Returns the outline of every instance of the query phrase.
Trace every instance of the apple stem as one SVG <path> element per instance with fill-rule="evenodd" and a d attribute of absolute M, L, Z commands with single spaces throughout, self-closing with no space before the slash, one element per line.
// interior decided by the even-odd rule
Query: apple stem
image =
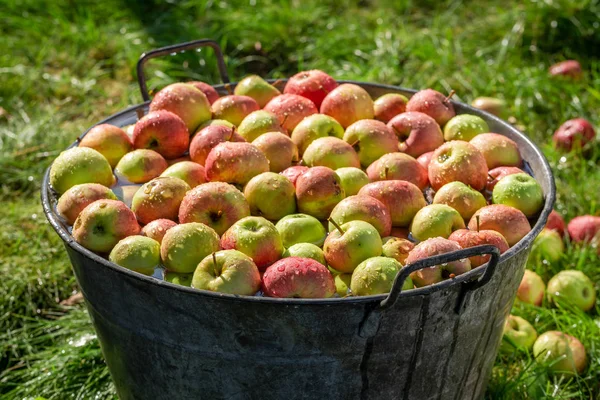
<path fill-rule="evenodd" d="M 453 96 L 456 93 L 455 90 L 451 90 L 447 97 L 445 98 L 444 102 L 448 102 Z"/>
<path fill-rule="evenodd" d="M 357 140 L 350 144 L 350 146 L 354 148 L 356 146 L 360 143 L 360 139 Z"/>
<path fill-rule="evenodd" d="M 476 218 L 476 222 L 477 232 L 481 231 L 480 230 L 480 216 L 478 215 L 474 218 Z"/>
<path fill-rule="evenodd" d="M 285 116 L 284 114 L 283 122 L 282 120 L 280 124 L 283 128 L 283 126 L 288 118 L 288 114 L 287 114 Z"/>
<path fill-rule="evenodd" d="M 224 87 L 228 93 L 229 95 L 233 95 L 234 92 L 233 91 L 230 84 L 229 83 L 225 83 Z"/>
<path fill-rule="evenodd" d="M 235 132 L 236 127 L 234 126 L 231 127 L 231 132 L 227 140 L 227 141 L 231 141 L 232 138 Z"/>
<path fill-rule="evenodd" d="M 389 171 L 389 167 L 385 167 L 384 170 L 384 179 L 388 180 L 387 179 Z"/>
<path fill-rule="evenodd" d="M 215 266 L 217 265 L 216 252 L 214 252 L 212 253 L 213 261 L 213 262 Z"/>
<path fill-rule="evenodd" d="M 274 87 L 276 87 L 282 83 L 282 80 L 280 79 L 278 79 L 271 84 Z"/>
<path fill-rule="evenodd" d="M 137 118 L 138 120 L 144 117 L 145 113 L 144 115 L 144 109 L 140 107 L 141 108 L 137 108 L 136 111 Z"/>
<path fill-rule="evenodd" d="M 451 273 L 450 275 L 449 273 L 449 278 L 452 279 L 453 279 L 457 276 L 453 273 Z"/>
<path fill-rule="evenodd" d="M 336 222 L 332 218 L 328 218 L 328 221 L 332 223 L 338 231 L 342 234 L 346 233 L 345 232 Z"/>

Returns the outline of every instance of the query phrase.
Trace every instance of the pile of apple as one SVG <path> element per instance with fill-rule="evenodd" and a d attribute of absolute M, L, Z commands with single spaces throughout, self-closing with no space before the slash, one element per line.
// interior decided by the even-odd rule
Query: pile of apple
<path fill-rule="evenodd" d="M 486 122 L 476 115 L 457 115 L 449 97 L 430 89 L 418 92 L 409 99 L 399 94 L 387 94 L 373 101 L 368 92 L 355 84 L 340 84 L 324 72 L 316 70 L 298 73 L 287 82 L 282 92 L 256 75 L 245 78 L 235 88 L 235 93 L 220 97 L 213 87 L 201 82 L 175 83 L 160 90 L 151 101 L 148 113 L 128 128 L 98 124 L 76 146 L 60 154 L 51 167 L 50 183 L 59 196 L 57 211 L 72 228 L 73 238 L 81 245 L 126 268 L 149 275 L 158 273 L 169 281 L 211 291 L 242 295 L 312 298 L 388 293 L 398 271 L 405 265 L 427 257 L 483 244 L 492 244 L 504 252 L 521 240 L 529 231 L 544 202 L 542 189 L 533 177 L 523 171 L 523 161 L 515 141 L 491 132 Z M 487 262 L 490 256 L 477 256 L 417 271 L 405 283 L 404 290 L 429 285 L 455 277 Z"/>

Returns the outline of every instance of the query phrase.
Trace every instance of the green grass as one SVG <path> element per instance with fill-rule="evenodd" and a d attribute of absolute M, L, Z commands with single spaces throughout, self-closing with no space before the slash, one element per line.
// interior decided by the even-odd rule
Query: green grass
<path fill-rule="evenodd" d="M 385 1 L 230 1 L 200 2 L 184 0 L 166 2 L 90 1 L 4 0 L 0 14 L 0 104 L 6 112 L 0 121 L 0 276 L 0 397 L 10 399 L 36 398 L 61 399 L 111 398 L 115 395 L 87 314 L 81 306 L 67 308 L 57 304 L 77 290 L 62 244 L 46 222 L 38 198 L 42 173 L 54 156 L 92 123 L 141 100 L 135 80 L 135 61 L 143 51 L 168 44 L 206 37 L 217 39 L 225 51 L 229 72 L 234 81 L 251 72 L 275 78 L 288 76 L 301 69 L 320 68 L 340 79 L 356 79 L 420 88 L 431 87 L 446 92 L 454 88 L 457 99 L 467 102 L 482 94 L 506 98 L 517 125 L 543 148 L 554 170 L 558 188 L 557 209 L 568 219 L 583 213 L 600 213 L 600 149 L 597 145 L 586 160 L 578 154 L 560 155 L 549 146 L 552 132 L 564 120 L 582 115 L 599 127 L 600 91 L 600 4 L 599 0 L 519 1 Z M 563 380 L 547 375 L 545 368 L 525 354 L 499 355 L 488 389 L 489 399 L 591 399 L 600 397 L 600 321 L 597 308 L 587 314 L 547 305 L 543 308 L 518 306 L 512 311 L 532 322 L 540 332 L 558 328 L 579 338 L 585 344 L 592 363 L 585 374 L 576 379 Z M 218 73 L 210 50 L 149 62 L 150 87 L 155 89 L 178 79 L 196 79 L 218 83 Z M 569 248 L 562 260 L 557 264 L 531 263 L 546 279 L 562 268 L 583 269 L 596 283 L 600 283 L 600 262 L 592 249 Z M 579 82 L 548 78 L 547 67 L 554 62 L 573 57 L 581 60 L 587 75 Z"/>

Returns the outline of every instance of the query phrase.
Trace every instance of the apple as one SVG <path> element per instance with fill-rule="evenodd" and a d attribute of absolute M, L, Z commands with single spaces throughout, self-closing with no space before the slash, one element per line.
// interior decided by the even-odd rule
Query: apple
<path fill-rule="evenodd" d="M 215 88 L 208 84 L 204 82 L 198 81 L 190 81 L 185 83 L 193 86 L 197 89 L 203 92 L 207 98 L 207 99 L 211 105 L 220 97 L 218 93 Z"/>
<path fill-rule="evenodd" d="M 191 285 L 193 274 L 189 273 L 178 273 L 169 271 L 165 271 L 164 276 L 164 280 L 171 283 L 187 287 L 191 287 Z"/>
<path fill-rule="evenodd" d="M 311 243 L 296 243 L 285 250 L 282 258 L 291 257 L 309 258 L 316 261 L 325 266 L 327 266 L 325 258 L 323 252 L 321 248 Z"/>
<path fill-rule="evenodd" d="M 382 238 L 383 245 L 382 250 L 382 256 L 389 257 L 395 259 L 403 265 L 406 263 L 406 259 L 408 255 L 415 245 L 407 239 L 390 236 Z"/>
<path fill-rule="evenodd" d="M 533 352 L 534 356 L 538 362 L 542 362 L 548 365 L 550 371 L 556 374 L 568 375 L 581 374 L 585 369 L 587 365 L 587 359 L 585 347 L 577 338 L 558 331 L 549 331 L 540 335 L 535 342 L 533 346 Z"/>
<path fill-rule="evenodd" d="M 483 133 L 476 136 L 468 142 L 482 153 L 487 163 L 488 169 L 493 169 L 502 166 L 512 166 L 519 167 L 523 164 L 517 143 L 505 136 L 494 133 Z"/>
<path fill-rule="evenodd" d="M 376 198 L 389 208 L 393 227 L 408 227 L 418 211 L 427 205 L 424 195 L 418 187 L 410 182 L 398 180 L 393 180 L 389 181 L 382 181 L 370 183 L 361 188 L 357 195 L 367 195 Z"/>
<path fill-rule="evenodd" d="M 147 275 L 152 275 L 156 267 L 160 267 L 160 244 L 156 241 L 150 238 L 143 236 L 135 235 L 124 238 L 117 243 L 110 253 L 109 260 L 114 263 L 125 268 Z"/>
<path fill-rule="evenodd" d="M 162 155 L 152 150 L 146 149 L 139 149 L 128 153 L 123 156 L 115 168 L 115 172 L 119 178 L 134 183 L 145 183 L 157 177 L 169 167 Z"/>
<path fill-rule="evenodd" d="M 462 217 L 468 221 L 477 210 L 487 205 L 485 197 L 479 192 L 461 182 L 456 181 L 445 184 L 435 194 L 433 201 L 434 204 L 445 204 L 457 210 Z"/>
<path fill-rule="evenodd" d="M 251 113 L 260 109 L 258 104 L 252 97 L 237 95 L 229 95 L 220 98 L 214 102 L 211 106 L 212 115 L 214 119 L 222 119 L 231 122 L 234 126 L 239 126 L 245 117 Z"/>
<path fill-rule="evenodd" d="M 404 95 L 397 93 L 388 93 L 381 96 L 374 101 L 374 118 L 385 123 L 389 122 L 393 117 L 406 111 L 406 106 L 408 99 Z"/>
<path fill-rule="evenodd" d="M 392 258 L 378 256 L 370 258 L 362 262 L 357 266 L 352 275 L 350 287 L 353 295 L 359 296 L 363 296 L 389 293 L 393 285 L 396 276 L 402 266 L 398 261 Z M 409 290 L 415 288 L 410 277 L 405 280 L 401 290 Z"/>
<path fill-rule="evenodd" d="M 265 172 L 254 177 L 247 183 L 244 189 L 244 195 L 250 207 L 250 211 L 252 215 L 265 217 L 267 219 L 276 221 L 287 215 L 293 214 L 296 210 L 295 187 L 285 176 L 272 172 Z"/>
<path fill-rule="evenodd" d="M 583 73 L 580 63 L 576 60 L 566 60 L 561 62 L 554 64 L 549 68 L 550 75 L 555 76 L 564 76 L 576 79 L 582 77 Z"/>
<path fill-rule="evenodd" d="M 261 271 L 281 258 L 284 248 L 281 237 L 278 231 L 274 225 L 263 217 L 250 216 L 241 219 L 232 225 L 221 237 L 221 248 L 225 250 L 230 249 L 234 249 L 240 251 L 253 259 L 257 266 Z"/>
<path fill-rule="evenodd" d="M 468 142 L 458 140 L 447 142 L 436 149 L 429 165 L 428 175 L 431 186 L 436 191 L 446 184 L 455 181 L 459 181 L 479 191 L 485 188 L 487 181 L 488 168 L 483 154 L 474 146 Z"/>
<path fill-rule="evenodd" d="M 167 219 L 157 219 L 152 221 L 146 225 L 141 229 L 141 235 L 146 236 L 156 241 L 161 244 L 165 234 L 171 228 L 177 225 L 177 223 L 171 220 Z"/>
<path fill-rule="evenodd" d="M 519 168 L 515 167 L 496 167 L 488 171 L 488 180 L 486 185 L 486 189 L 491 192 L 499 181 L 506 176 L 513 174 L 524 173 L 524 171 Z"/>
<path fill-rule="evenodd" d="M 244 185 L 253 177 L 261 173 L 269 171 L 269 162 L 265 155 L 255 146 L 249 143 L 237 142 L 224 142 L 219 144 L 212 149 L 207 157 L 205 162 L 206 176 L 209 181 L 219 181 L 242 185 Z"/>
<path fill-rule="evenodd" d="M 287 168 L 280 173 L 282 175 L 286 177 L 296 186 L 297 179 L 311 168 L 305 166 L 295 165 L 297 166 L 292 166 Z"/>
<path fill-rule="evenodd" d="M 501 254 L 508 250 L 509 246 L 505 238 L 498 232 L 491 230 L 474 230 L 460 229 L 453 232 L 447 239 L 457 242 L 462 248 L 468 248 L 487 244 L 492 245 L 498 248 Z M 468 257 L 471 263 L 471 267 L 474 268 L 489 262 L 490 255 Z"/>
<path fill-rule="evenodd" d="M 310 169 L 298 178 L 296 184 L 296 194 L 298 210 L 302 213 L 311 215 L 317 218 L 323 220 L 327 218 L 337 203 L 339 203 L 345 196 L 345 192 L 341 186 L 341 182 L 339 177 L 332 169 L 321 166 L 310 168 Z"/>
<path fill-rule="evenodd" d="M 236 86 L 234 90 L 235 95 L 247 96 L 252 98 L 256 101 L 260 108 L 263 108 L 272 98 L 281 94 L 279 90 L 257 75 L 250 75 L 241 80 Z"/>
<path fill-rule="evenodd" d="M 229 128 L 233 128 L 236 126 L 235 125 L 228 121 L 221 119 L 212 119 L 207 121 L 206 121 L 199 126 L 196 130 L 196 132 L 198 132 L 206 127 L 215 125 L 228 127 Z"/>
<path fill-rule="evenodd" d="M 321 166 L 328 167 L 332 169 L 336 169 L 344 167 L 349 167 L 360 168 L 360 161 L 358 155 L 352 146 L 341 139 L 328 136 L 314 140 L 306 149 L 303 155 L 303 162 L 310 167 Z"/>
<path fill-rule="evenodd" d="M 442 281 L 446 279 L 451 279 L 455 277 L 471 270 L 470 259 L 462 259 L 426 268 L 413 272 L 410 276 L 415 286 L 420 287 L 431 285 Z M 406 259 L 406 265 L 412 264 L 422 259 L 437 255 L 453 252 L 461 249 L 461 246 L 456 242 L 439 237 L 430 238 L 421 242 L 415 246 Z"/>
<path fill-rule="evenodd" d="M 321 114 L 314 114 L 306 117 L 295 127 L 291 133 L 291 138 L 298 148 L 300 156 L 302 156 L 307 147 L 316 139 L 323 137 L 333 136 L 341 139 L 344 135 L 344 128 L 333 118 L 329 116 Z"/>
<path fill-rule="evenodd" d="M 61 195 L 57 203 L 56 209 L 60 215 L 69 225 L 73 225 L 77 217 L 86 206 L 97 200 L 104 199 L 118 200 L 112 190 L 100 184 L 92 183 L 86 183 L 73 186 Z"/>
<path fill-rule="evenodd" d="M 325 298 L 332 297 L 336 291 L 333 277 L 327 268 L 315 260 L 308 258 L 289 257 L 280 260 L 267 268 L 263 276 L 263 284 L 262 286 L 264 294 L 269 297 L 290 298 Z"/>
<path fill-rule="evenodd" d="M 345 129 L 358 120 L 374 118 L 374 106 L 373 101 L 367 91 L 361 87 L 354 84 L 346 83 L 339 86 L 327 94 L 320 107 L 320 112 L 332 117 L 340 123 Z"/>
<path fill-rule="evenodd" d="M 502 343 L 500 347 L 500 351 L 506 353 L 512 352 L 516 349 L 524 351 L 528 351 L 532 349 L 533 345 L 537 338 L 537 333 L 534 327 L 526 320 L 520 317 L 512 315 L 509 315 L 504 326 Z"/>
<path fill-rule="evenodd" d="M 169 177 L 158 177 L 144 184 L 135 194 L 132 201 L 132 210 L 143 225 L 157 219 L 166 219 L 177 220 L 180 205 L 185 195 L 190 189 L 189 185 L 179 178 Z"/>
<path fill-rule="evenodd" d="M 596 132 L 590 122 L 582 118 L 575 118 L 567 121 L 560 126 L 555 132 L 553 136 L 553 140 L 555 147 L 568 151 L 575 149 L 581 149 L 587 144 L 593 141 L 596 136 Z"/>
<path fill-rule="evenodd" d="M 388 208 L 380 201 L 368 195 L 356 195 L 347 197 L 338 203 L 332 211 L 330 215 L 330 219 L 341 225 L 354 220 L 359 220 L 367 222 L 374 226 L 377 230 L 380 236 L 388 236 L 391 230 L 392 223 Z M 337 229 L 331 221 L 329 223 L 329 232 Z"/>
<path fill-rule="evenodd" d="M 554 263 L 560 260 L 565 250 L 562 238 L 558 232 L 545 228 L 539 234 L 534 240 L 529 257 L 530 260 L 545 260 L 551 263 Z"/>
<path fill-rule="evenodd" d="M 291 77 L 287 82 L 284 89 L 284 93 L 299 95 L 307 98 L 313 102 L 317 108 L 319 108 L 327 94 L 334 90 L 339 84 L 330 76 L 326 73 L 320 70 L 310 70 L 308 71 L 302 71 Z"/>
<path fill-rule="evenodd" d="M 293 94 L 282 94 L 271 99 L 264 109 L 276 115 L 279 119 L 282 126 L 288 133 L 293 131 L 298 124 L 305 118 L 311 115 L 318 113 L 318 109 L 311 100 L 301 96 Z"/>
<path fill-rule="evenodd" d="M 333 219 L 329 219 L 336 227 L 335 231 L 330 232 L 325 241 L 323 248 L 325 258 L 329 266 L 339 272 L 344 273 L 351 273 L 363 261 L 369 258 L 381 255 L 382 251 L 382 243 L 381 238 L 375 227 L 367 222 L 358 220 L 351 221 L 341 225 L 337 224 Z"/>
<path fill-rule="evenodd" d="M 471 105 L 476 108 L 487 112 L 501 118 L 506 114 L 506 103 L 504 100 L 492 97 L 487 97 L 478 97 L 472 101 Z"/>
<path fill-rule="evenodd" d="M 575 270 L 563 270 L 558 273 L 548 281 L 547 291 L 549 299 L 554 303 L 563 302 L 569 303 L 584 311 L 588 311 L 594 308 L 596 303 L 596 291 L 593 282 L 583 272 Z"/>
<path fill-rule="evenodd" d="M 410 182 L 414 184 L 422 190 L 426 188 L 428 183 L 427 170 L 411 156 L 407 154 L 399 152 L 395 152 L 384 155 L 370 165 L 366 170 L 366 172 L 371 182 L 390 180 L 401 180 Z"/>
<path fill-rule="evenodd" d="M 191 141 L 189 151 L 191 160 L 201 165 L 205 165 L 206 159 L 211 150 L 220 143 L 231 141 L 232 142 L 244 142 L 245 140 L 236 132 L 234 127 L 229 127 L 222 125 L 210 125 L 198 131 Z"/>
<path fill-rule="evenodd" d="M 53 162 L 50 171 L 50 183 L 52 187 L 58 194 L 62 194 L 75 185 L 87 183 L 97 183 L 107 187 L 112 186 L 115 182 L 111 167 L 106 158 L 100 153 L 92 148 L 84 147 L 73 147 L 62 152 Z"/>
<path fill-rule="evenodd" d="M 293 163 L 298 161 L 298 149 L 288 135 L 278 132 L 267 132 L 256 139 L 251 143 L 255 146 L 262 152 L 263 152 L 269 161 L 270 171 L 273 172 L 280 172 L 290 167 Z"/>
<path fill-rule="evenodd" d="M 277 222 L 276 227 L 282 239 L 283 244 L 287 249 L 298 243 L 309 243 L 321 247 L 324 242 L 327 235 L 325 228 L 318 219 L 306 214 L 292 214 L 284 217 Z"/>
<path fill-rule="evenodd" d="M 407 227 L 403 227 L 393 226 L 391 232 L 390 231 L 390 236 L 398 238 L 405 239 L 409 240 L 410 232 L 408 228 Z"/>
<path fill-rule="evenodd" d="M 139 234 L 140 228 L 135 215 L 122 201 L 107 199 L 100 199 L 90 204 L 81 211 L 74 224 L 73 228 L 72 235 L 76 242 L 89 250 L 101 253 L 108 253 L 122 239 L 126 237 Z"/>
<path fill-rule="evenodd" d="M 503 235 L 507 242 L 511 247 L 521 240 L 531 229 L 530 223 L 525 215 L 518 209 L 508 206 L 500 204 L 494 204 L 480 208 L 469 221 L 468 226 L 469 230 L 477 230 L 478 228 L 482 230 L 493 230 L 498 232 Z"/>
<path fill-rule="evenodd" d="M 334 279 L 335 284 L 336 288 L 336 292 L 339 297 L 346 297 L 353 294 L 350 289 L 352 276 L 352 273 L 345 274 L 335 274 Z"/>
<path fill-rule="evenodd" d="M 517 299 L 522 302 L 539 306 L 543 305 L 542 304 L 546 287 L 541 277 L 536 273 L 530 270 L 525 270 L 522 280 L 517 291 Z"/>
<path fill-rule="evenodd" d="M 188 129 L 184 121 L 175 114 L 165 110 L 160 110 L 151 112 L 139 120 L 135 125 L 132 139 L 133 145 L 136 149 L 149 149 L 157 152 L 167 159 L 173 159 L 181 156 L 188 150 L 189 144 L 189 134 Z"/>
<path fill-rule="evenodd" d="M 340 179 L 342 187 L 347 196 L 352 196 L 357 194 L 362 187 L 369 183 L 369 179 L 366 173 L 359 168 L 351 167 L 345 167 L 334 170 Z"/>
<path fill-rule="evenodd" d="M 494 204 L 504 204 L 518 209 L 524 213 L 527 217 L 532 217 L 538 213 L 543 207 L 544 201 L 544 197 L 542 189 L 538 182 L 532 177 L 526 173 L 510 174 L 503 178 L 495 185 L 492 196 Z"/>
<path fill-rule="evenodd" d="M 549 214 L 545 228 L 558 232 L 559 236 L 562 237 L 564 236 L 566 230 L 566 226 L 565 222 L 563 218 L 557 211 L 553 209 Z"/>
<path fill-rule="evenodd" d="M 399 139 L 399 151 L 403 152 L 413 157 L 417 157 L 425 153 L 435 150 L 444 143 L 444 137 L 439 125 L 432 117 L 420 112 L 406 112 L 396 116 L 389 121 L 387 125 L 395 132 Z"/>
<path fill-rule="evenodd" d="M 267 132 L 278 132 L 287 134 L 287 131 L 282 127 L 278 117 L 273 113 L 263 110 L 258 110 L 251 113 L 245 117 L 238 127 L 237 132 L 246 142 L 251 142 Z"/>
<path fill-rule="evenodd" d="M 162 177 L 171 177 L 181 179 L 192 188 L 204 183 L 206 183 L 205 170 L 203 166 L 197 163 L 190 161 L 181 161 L 171 165 L 159 176 Z"/>
<path fill-rule="evenodd" d="M 428 171 L 429 165 L 434 154 L 434 151 L 429 151 L 431 152 L 424 153 L 419 156 L 416 160 Z"/>
<path fill-rule="evenodd" d="M 101 124 L 95 126 L 86 133 L 79 143 L 78 147 L 87 147 L 96 150 L 106 158 L 112 168 L 114 168 L 123 155 L 131 151 L 133 146 L 131 140 L 125 131 L 116 126 L 108 124 Z"/>
<path fill-rule="evenodd" d="M 451 118 L 455 116 L 455 111 L 453 106 L 449 99 L 450 96 L 445 96 L 441 93 L 431 89 L 425 89 L 414 94 L 409 100 L 406 106 L 406 111 L 411 112 L 420 112 L 431 116 L 440 126 L 444 126 Z"/>
<path fill-rule="evenodd" d="M 184 83 L 174 83 L 160 90 L 153 98 L 149 106 L 149 111 L 151 112 L 162 110 L 168 111 L 178 116 L 185 124 L 190 134 L 193 133 L 200 124 L 211 119 L 211 105 L 206 95 L 201 90 L 190 84 Z"/>
<path fill-rule="evenodd" d="M 465 224 L 463 219 L 456 209 L 444 204 L 431 204 L 421 209 L 415 214 L 410 227 L 413 237 L 420 241 L 436 237 L 448 238 L 453 231 L 465 228 Z"/>
<path fill-rule="evenodd" d="M 194 272 L 199 263 L 207 256 L 219 250 L 219 236 L 213 229 L 202 223 L 192 222 L 190 223 L 181 223 L 169 229 L 164 236 L 161 245 L 161 258 L 166 269 L 170 271 L 181 273 L 190 273 Z"/>
<path fill-rule="evenodd" d="M 398 139 L 394 131 L 382 122 L 377 120 L 369 119 L 365 119 L 357 121 L 348 127 L 344 133 L 343 140 L 350 144 L 358 154 L 361 166 L 365 168 L 384 155 L 398 151 Z"/>
<path fill-rule="evenodd" d="M 191 287 L 198 289 L 230 294 L 251 296 L 255 294 L 260 290 L 261 280 L 260 274 L 256 265 L 250 257 L 236 250 L 223 250 L 208 255 L 199 263 L 194 272 L 191 284 Z"/>
<path fill-rule="evenodd" d="M 221 235 L 237 221 L 245 217 L 250 216 L 250 207 L 242 192 L 230 184 L 223 182 L 210 182 L 198 186 L 187 192 L 181 203 L 179 210 L 179 222 L 184 223 L 199 222 L 205 224 L 215 230 L 217 234 Z"/>
<path fill-rule="evenodd" d="M 584 215 L 582 216 L 577 216 L 570 221 L 567 227 L 568 233 L 572 241 L 576 243 L 589 242 L 595 242 L 600 241 L 600 216 Z"/>
<path fill-rule="evenodd" d="M 467 114 L 462 114 L 455 116 L 448 121 L 444 127 L 444 138 L 446 141 L 459 140 L 469 141 L 479 134 L 490 132 L 490 129 L 487 123 L 479 116 Z"/>

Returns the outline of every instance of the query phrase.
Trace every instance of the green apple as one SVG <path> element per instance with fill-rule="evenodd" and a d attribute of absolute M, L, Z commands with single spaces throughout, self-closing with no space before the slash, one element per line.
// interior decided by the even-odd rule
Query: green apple
<path fill-rule="evenodd" d="M 457 210 L 462 217 L 468 221 L 477 210 L 487 205 L 486 200 L 482 193 L 479 192 L 459 181 L 455 181 L 446 184 L 439 189 L 435 194 L 433 201 L 434 204 L 445 204 Z"/>
<path fill-rule="evenodd" d="M 506 136 L 495 133 L 483 133 L 475 136 L 469 143 L 478 149 L 483 155 L 490 170 L 501 166 L 508 166 L 521 167 L 522 163 L 522 160 L 517 143 Z"/>
<path fill-rule="evenodd" d="M 60 194 L 64 193 L 70 188 L 78 184 L 91 183 L 97 183 L 107 187 L 112 186 L 115 182 L 111 167 L 106 158 L 100 153 L 92 148 L 84 147 L 73 147 L 62 152 L 53 162 L 50 171 L 50 183 L 53 189 Z"/>
<path fill-rule="evenodd" d="M 260 289 L 261 279 L 259 271 L 256 265 L 251 258 L 239 251 L 235 250 L 222 250 L 214 253 L 205 257 L 198 265 L 193 274 L 191 286 L 194 288 L 216 292 L 240 295 L 253 295 Z"/>
<path fill-rule="evenodd" d="M 145 183 L 158 176 L 165 171 L 168 167 L 167 161 L 158 153 L 152 150 L 146 149 L 138 149 L 124 155 L 120 160 L 115 168 L 115 172 L 119 178 L 134 183 Z"/>
<path fill-rule="evenodd" d="M 364 186 L 369 183 L 369 179 L 366 173 L 359 168 L 351 167 L 343 167 L 335 170 L 339 177 L 341 182 L 341 185 L 345 192 L 347 196 L 352 196 L 358 194 L 359 190 Z"/>
<path fill-rule="evenodd" d="M 465 228 L 465 224 L 461 215 L 453 208 L 444 204 L 432 204 L 423 208 L 416 213 L 410 227 L 412 234 L 417 240 L 422 241 L 430 238 L 439 237 L 448 238 L 453 231 Z"/>
<path fill-rule="evenodd" d="M 397 260 L 387 257 L 372 257 L 361 262 L 356 268 L 352 274 L 351 285 L 352 294 L 358 296 L 374 295 L 378 294 L 389 293 L 393 285 L 396 276 L 402 266 Z M 402 290 L 409 290 L 415 288 L 409 276 L 402 285 Z"/>
<path fill-rule="evenodd" d="M 160 244 L 156 241 L 150 238 L 143 236 L 135 235 L 124 238 L 117 243 L 110 253 L 109 258 L 110 261 L 125 268 L 147 275 L 152 275 L 155 268 L 160 265 Z"/>
<path fill-rule="evenodd" d="M 369 258 L 381 255 L 382 251 L 382 242 L 379 234 L 374 226 L 364 221 L 357 220 L 348 222 L 340 226 L 334 221 L 330 219 L 337 227 L 326 238 L 323 248 L 325 258 L 329 266 L 342 273 L 351 273 L 363 261 Z"/>
<path fill-rule="evenodd" d="M 261 216 L 271 220 L 276 221 L 288 215 L 295 213 L 296 209 L 295 188 L 289 179 L 282 175 L 272 172 L 265 172 L 254 177 L 247 183 L 244 189 L 244 195 L 250 207 L 251 214 L 257 216 Z"/>
<path fill-rule="evenodd" d="M 234 94 L 247 96 L 253 98 L 258 104 L 260 108 L 263 108 L 272 98 L 281 94 L 281 92 L 262 78 L 256 75 L 250 75 L 241 80 L 236 86 L 234 90 Z"/>
<path fill-rule="evenodd" d="M 307 117 L 298 124 L 291 133 L 291 139 L 297 146 L 300 156 L 302 156 L 308 146 L 316 139 L 324 137 L 331 136 L 339 138 L 343 138 L 344 132 L 344 128 L 332 117 L 322 114 L 314 114 Z"/>
<path fill-rule="evenodd" d="M 407 256 L 410 252 L 415 247 L 413 243 L 407 239 L 390 236 L 382 238 L 383 245 L 382 250 L 382 256 L 393 258 L 405 266 Z"/>
<path fill-rule="evenodd" d="M 547 364 L 551 372 L 563 375 L 568 375 L 579 374 L 583 372 L 587 364 L 587 359 L 585 347 L 577 338 L 558 331 L 549 331 L 540 335 L 535 342 L 533 346 L 533 353 L 536 360 Z"/>
<path fill-rule="evenodd" d="M 527 351 L 531 350 L 537 338 L 537 333 L 534 327 L 526 320 L 517 316 L 509 315 L 504 326 L 502 343 L 500 347 L 500 351 L 507 353 L 513 352 L 516 349 Z"/>
<path fill-rule="evenodd" d="M 336 289 L 336 293 L 341 297 L 346 297 L 352 294 L 351 290 L 350 290 L 352 275 L 351 273 L 337 273 L 334 278 Z"/>
<path fill-rule="evenodd" d="M 351 145 L 347 143 L 343 140 L 335 137 L 328 137 L 315 139 L 306 149 L 303 155 L 303 163 L 310 167 L 319 166 L 328 167 L 335 170 L 344 167 L 351 167 L 360 168 L 360 163 L 359 156 Z"/>
<path fill-rule="evenodd" d="M 258 110 L 251 113 L 244 118 L 238 127 L 237 133 L 248 142 L 252 142 L 263 134 L 269 132 L 276 132 L 287 133 L 282 127 L 278 117 L 274 114 L 264 110 Z"/>
<path fill-rule="evenodd" d="M 525 173 L 519 173 L 506 176 L 498 181 L 494 188 L 492 197 L 495 204 L 502 204 L 516 208 L 523 212 L 527 217 L 531 217 L 535 215 L 542 209 L 544 201 L 544 197 L 542 189 L 538 182 L 532 177 Z"/>
<path fill-rule="evenodd" d="M 193 274 L 191 273 L 179 273 L 168 271 L 165 272 L 164 280 L 171 283 L 183 286 L 190 287 L 191 285 Z"/>
<path fill-rule="evenodd" d="M 204 166 L 192 161 L 180 161 L 168 167 L 160 176 L 163 177 L 172 177 L 181 179 L 188 184 L 191 189 L 206 182 L 205 171 Z"/>
<path fill-rule="evenodd" d="M 557 231 L 546 228 L 545 227 L 534 240 L 531 251 L 529 256 L 529 260 L 545 260 L 552 263 L 559 261 L 564 253 L 565 249 L 563 239 Z"/>
<path fill-rule="evenodd" d="M 180 224 L 169 229 L 164 236 L 161 245 L 161 256 L 163 263 L 167 270 L 180 273 L 192 273 L 200 262 L 208 255 L 219 250 L 219 237 L 213 229 L 202 223 L 193 222 L 189 223 Z"/>
<path fill-rule="evenodd" d="M 517 299 L 522 302 L 539 306 L 543 305 L 542 304 L 546 287 L 542 278 L 536 273 L 530 270 L 525 270 L 523 277 L 517 291 Z"/>
<path fill-rule="evenodd" d="M 320 247 L 310 243 L 298 243 L 291 246 L 284 252 L 283 257 L 291 257 L 310 258 L 326 266 L 327 266 L 325 258 L 323 252 Z"/>
<path fill-rule="evenodd" d="M 488 125 L 482 118 L 475 115 L 465 114 L 457 115 L 449 120 L 444 127 L 444 138 L 446 141 L 459 140 L 469 141 L 478 134 L 490 132 L 490 129 Z"/>
<path fill-rule="evenodd" d="M 284 247 L 288 248 L 298 243 L 310 243 L 320 247 L 324 243 L 327 233 L 324 227 L 319 220 L 312 216 L 305 214 L 292 214 L 284 217 L 277 222 L 276 227 L 282 239 Z"/>
<path fill-rule="evenodd" d="M 593 282 L 583 272 L 575 270 L 562 270 L 548 281 L 547 292 L 550 299 L 553 303 L 562 302 L 566 302 L 571 304 L 584 311 L 588 311 L 595 307 L 596 301 L 596 291 Z"/>
<path fill-rule="evenodd" d="M 211 105 L 212 117 L 215 119 L 222 119 L 231 122 L 234 126 L 239 126 L 246 116 L 255 111 L 259 110 L 260 108 L 257 102 L 251 97 L 240 95 L 228 95 L 219 98 Z"/>

